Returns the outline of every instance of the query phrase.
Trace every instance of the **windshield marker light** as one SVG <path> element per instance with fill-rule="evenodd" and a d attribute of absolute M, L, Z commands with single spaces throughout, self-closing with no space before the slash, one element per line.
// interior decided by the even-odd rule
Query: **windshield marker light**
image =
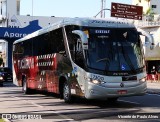
<path fill-rule="evenodd" d="M 84 30 L 86 31 L 82 31 L 87 35 L 87 38 L 89 38 L 89 34 L 88 30 Z"/>

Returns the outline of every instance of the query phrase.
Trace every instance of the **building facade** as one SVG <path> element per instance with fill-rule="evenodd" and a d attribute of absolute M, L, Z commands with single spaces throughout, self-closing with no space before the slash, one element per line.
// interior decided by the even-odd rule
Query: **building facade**
<path fill-rule="evenodd" d="M 146 31 L 151 34 L 152 34 L 153 37 L 155 42 L 155 48 L 152 50 L 151 50 L 149 45 L 147 44 L 148 43 L 144 44 L 145 53 L 145 57 L 147 66 L 147 70 L 148 74 L 151 74 L 151 71 L 152 67 L 156 67 L 157 72 L 160 73 L 160 8 L 160 0 L 132 0 L 132 4 L 140 6 L 143 6 L 143 17 L 142 21 L 135 21 L 136 26 Z"/>
<path fill-rule="evenodd" d="M 13 44 L 8 42 L 15 40 L 12 38 L 11 40 L 10 36 L 11 38 L 14 34 L 15 35 L 18 37 L 19 34 L 20 35 L 19 38 L 21 38 L 27 34 L 23 33 L 14 33 L 14 30 L 22 28 L 22 29 L 28 26 L 33 26 L 29 29 L 34 28 L 38 28 L 34 26 L 37 26 L 37 24 L 33 24 L 31 25 L 29 24 L 35 21 L 37 21 L 38 22 L 38 26 L 42 28 L 47 26 L 58 21 L 62 20 L 64 18 L 62 17 L 51 17 L 35 16 L 25 15 L 27 16 L 21 15 L 20 14 L 20 4 L 21 0 L 0 0 L 0 5 L 1 9 L 0 14 L 0 27 L 1 27 L 12 30 L 11 37 L 10 34 L 10 33 L 6 31 L 4 35 L 1 35 L 0 33 L 0 36 L 4 36 L 5 37 L 0 37 L 0 48 L 2 44 L 3 45 L 6 45 L 5 55 L 3 56 L 5 63 L 4 61 L 4 66 L 9 67 L 7 66 L 11 64 L 7 63 L 10 62 L 10 63 L 12 62 L 7 60 L 11 60 L 11 49 L 9 52 L 9 48 L 13 47 L 10 45 Z M 2 40 L 1 38 L 5 38 L 5 39 Z M 31 30 L 30 30 L 31 32 L 33 31 Z M 9 37 L 8 39 L 7 38 L 8 37 Z M 1 43 L 2 42 L 4 43 Z"/>
<path fill-rule="evenodd" d="M 160 8 L 159 10 L 160 6 L 160 1 L 158 0 L 132 0 L 132 4 L 134 5 L 143 6 L 143 13 L 146 14 L 149 9 L 152 9 L 153 13 L 158 14 L 160 14 Z"/>

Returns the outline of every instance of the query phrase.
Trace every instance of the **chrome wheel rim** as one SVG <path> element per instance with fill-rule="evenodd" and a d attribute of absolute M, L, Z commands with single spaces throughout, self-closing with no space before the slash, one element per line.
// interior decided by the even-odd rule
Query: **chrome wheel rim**
<path fill-rule="evenodd" d="M 26 89 L 26 82 L 24 82 L 23 85 L 23 91 L 26 91 L 27 87 Z"/>
<path fill-rule="evenodd" d="M 66 84 L 65 83 L 64 90 L 64 99 L 68 100 L 69 98 L 69 86 Z"/>

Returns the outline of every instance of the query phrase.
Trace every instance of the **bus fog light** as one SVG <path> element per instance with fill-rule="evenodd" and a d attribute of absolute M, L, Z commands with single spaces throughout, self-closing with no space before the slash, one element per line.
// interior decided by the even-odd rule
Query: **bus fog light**
<path fill-rule="evenodd" d="M 94 94 L 94 91 L 92 90 L 89 91 L 91 92 L 89 93 Z"/>

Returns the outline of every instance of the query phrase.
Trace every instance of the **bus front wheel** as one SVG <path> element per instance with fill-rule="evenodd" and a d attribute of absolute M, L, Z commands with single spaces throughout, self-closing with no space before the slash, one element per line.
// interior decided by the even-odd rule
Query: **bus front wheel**
<path fill-rule="evenodd" d="M 71 103 L 72 101 L 71 94 L 71 90 L 69 85 L 66 81 L 63 86 L 63 97 L 65 102 L 67 103 Z"/>

